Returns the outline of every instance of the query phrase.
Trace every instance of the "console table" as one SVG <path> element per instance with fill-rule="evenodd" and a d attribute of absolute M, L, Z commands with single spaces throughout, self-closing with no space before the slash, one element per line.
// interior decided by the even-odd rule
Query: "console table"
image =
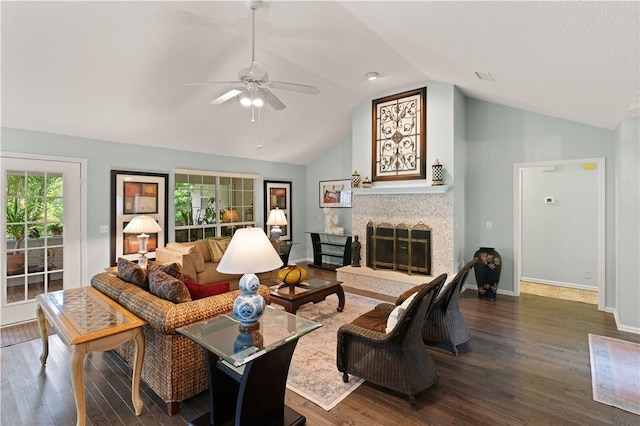
<path fill-rule="evenodd" d="M 190 425 L 278 425 L 297 426 L 306 424 L 306 418 L 284 404 L 288 369 L 299 337 L 318 328 L 322 325 L 271 307 L 267 306 L 258 324 L 248 328 L 241 327 L 232 314 L 220 316 L 179 328 L 176 331 L 202 346 L 204 350 L 209 384 L 209 402 L 210 412 L 193 421 Z"/>
<path fill-rule="evenodd" d="M 351 250 L 352 236 L 347 234 L 332 234 L 324 232 L 320 232 L 308 231 L 311 237 L 314 257 L 313 263 L 307 264 L 311 267 L 319 268 L 323 269 L 334 270 L 342 266 L 350 265 L 351 261 Z M 327 263 L 322 261 L 324 256 L 336 258 L 341 260 L 341 264 Z"/>

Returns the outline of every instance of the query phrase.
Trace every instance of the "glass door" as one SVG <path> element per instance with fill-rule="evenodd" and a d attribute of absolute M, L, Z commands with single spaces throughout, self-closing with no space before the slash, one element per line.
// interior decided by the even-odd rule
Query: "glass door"
<path fill-rule="evenodd" d="M 2 165 L 3 196 L 2 201 L 3 218 L 2 229 L 4 240 L 2 247 L 2 325 L 27 321 L 35 318 L 35 298 L 37 294 L 71 288 L 80 286 L 81 269 L 80 250 L 80 164 L 76 163 L 10 158 L 3 158 Z"/>

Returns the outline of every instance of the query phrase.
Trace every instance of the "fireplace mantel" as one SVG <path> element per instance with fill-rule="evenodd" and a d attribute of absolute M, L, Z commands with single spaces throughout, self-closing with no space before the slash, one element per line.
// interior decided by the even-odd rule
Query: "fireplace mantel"
<path fill-rule="evenodd" d="M 439 194 L 448 192 L 452 185 L 439 185 L 437 186 L 413 186 L 391 187 L 354 188 L 351 193 L 354 195 L 370 195 L 393 194 Z"/>

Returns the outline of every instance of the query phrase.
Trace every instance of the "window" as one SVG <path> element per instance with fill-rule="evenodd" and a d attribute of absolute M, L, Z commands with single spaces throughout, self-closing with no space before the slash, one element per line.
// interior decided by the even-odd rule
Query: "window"
<path fill-rule="evenodd" d="M 260 176 L 247 174 L 237 174 L 189 170 L 176 170 L 174 195 L 175 209 L 175 242 L 187 242 L 210 237 L 231 236 L 236 229 L 255 226 L 254 203 L 254 181 Z"/>

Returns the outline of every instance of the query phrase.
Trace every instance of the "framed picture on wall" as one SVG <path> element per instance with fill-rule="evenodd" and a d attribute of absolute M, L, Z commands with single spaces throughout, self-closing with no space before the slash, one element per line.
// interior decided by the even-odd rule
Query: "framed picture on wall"
<path fill-rule="evenodd" d="M 280 226 L 282 233 L 279 241 L 288 241 L 292 239 L 292 216 L 291 193 L 291 182 L 283 181 L 270 181 L 264 180 L 264 195 L 265 199 L 264 212 L 265 233 L 270 236 L 271 226 L 267 225 L 267 220 L 272 209 L 278 208 L 284 212 L 287 223 L 287 225 Z"/>
<path fill-rule="evenodd" d="M 139 258 L 139 242 L 136 234 L 126 234 L 122 231 L 134 217 L 140 215 L 150 216 L 155 219 L 164 232 L 149 234 L 149 239 L 147 245 L 147 258 L 151 259 L 155 258 L 155 248 L 164 247 L 168 239 L 168 232 L 166 219 L 168 214 L 167 198 L 168 194 L 168 174 L 159 174 L 142 172 L 111 170 L 111 257 L 110 262 L 112 266 L 117 264 L 117 259 L 123 257 L 133 261 Z"/>
<path fill-rule="evenodd" d="M 372 100 L 372 181 L 380 181 L 422 179 L 426 179 L 426 87 Z"/>
<path fill-rule="evenodd" d="M 346 207 L 347 208 L 351 207 L 351 197 L 352 193 L 351 186 L 351 179 L 346 179 L 340 180 L 319 181 L 319 205 L 321 208 L 328 207 L 342 208 Z"/>

